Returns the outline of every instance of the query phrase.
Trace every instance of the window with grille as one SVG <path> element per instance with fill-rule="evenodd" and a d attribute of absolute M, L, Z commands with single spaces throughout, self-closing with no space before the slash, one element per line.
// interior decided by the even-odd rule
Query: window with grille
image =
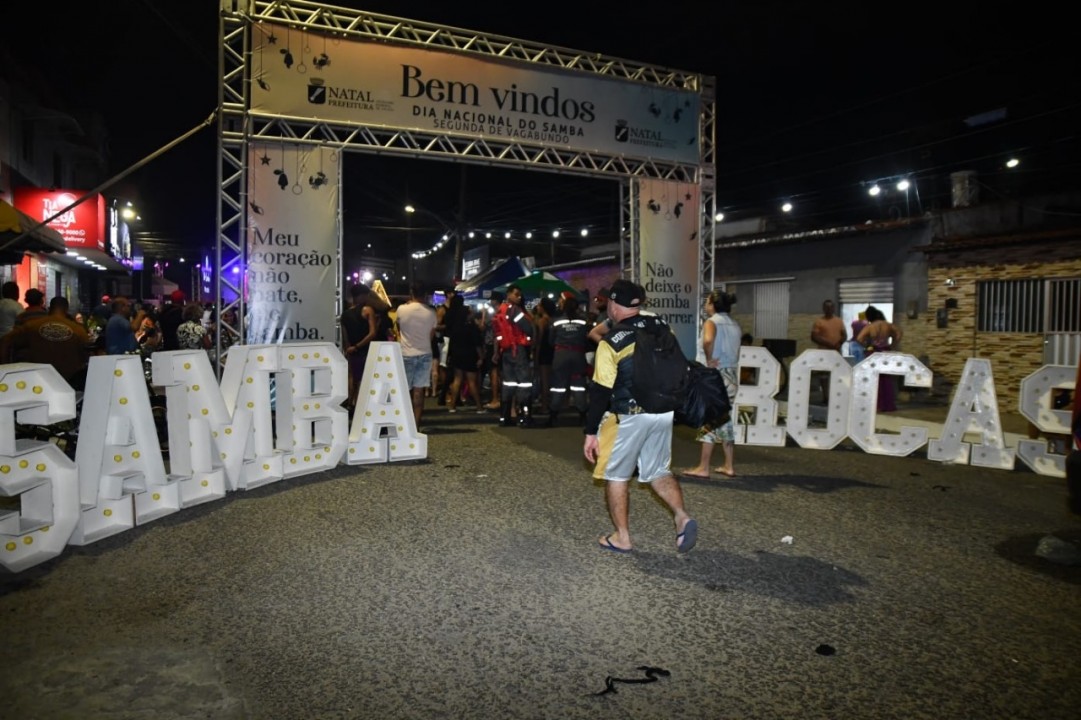
<path fill-rule="evenodd" d="M 1027 279 L 1023 280 L 984 281 L 977 282 L 977 331 L 984 332 L 1028 333 L 1071 333 L 1081 331 L 1081 279 Z"/>

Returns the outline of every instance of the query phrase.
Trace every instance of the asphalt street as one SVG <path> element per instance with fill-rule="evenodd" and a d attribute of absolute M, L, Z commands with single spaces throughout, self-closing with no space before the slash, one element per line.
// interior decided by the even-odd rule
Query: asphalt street
<path fill-rule="evenodd" d="M 1001 471 L 931 462 L 920 453 L 903 459 L 868 455 L 846 442 L 834 450 L 737 447 L 737 477 L 685 481 L 686 505 L 700 525 L 698 544 L 688 555 L 677 554 L 672 519 L 644 486 L 630 493 L 634 554 L 619 555 L 596 545 L 609 526 L 602 489 L 582 459 L 580 428 L 498 428 L 494 416 L 432 407 L 421 424 L 430 433 L 427 461 L 348 467 L 238 493 L 80 548 L 20 574 L 0 574 L 0 717 L 53 719 L 576 718 L 990 718 L 1075 719 L 1081 711 L 1081 568 L 1051 563 L 1034 552 L 1041 538 L 1081 541 L 1081 520 L 1066 511 L 1064 482 L 1025 470 Z M 673 443 L 674 467 L 690 467 L 699 454 L 690 428 L 679 428 Z"/>

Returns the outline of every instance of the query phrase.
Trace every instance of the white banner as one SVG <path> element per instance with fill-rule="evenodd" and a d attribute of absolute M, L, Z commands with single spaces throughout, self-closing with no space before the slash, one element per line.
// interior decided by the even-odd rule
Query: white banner
<path fill-rule="evenodd" d="M 647 309 L 663 317 L 673 329 L 685 354 L 690 358 L 695 358 L 701 315 L 699 308 L 699 268 L 698 264 L 699 194 L 697 185 L 641 178 L 638 182 L 640 229 L 640 280 L 647 293 Z"/>
<path fill-rule="evenodd" d="M 497 139 L 570 149 L 695 164 L 700 162 L 698 130 L 700 100 L 696 92 L 653 87 L 625 80 L 557 70 L 537 65 L 446 51 L 414 49 L 379 43 L 332 39 L 268 23 L 252 25 L 252 112 L 278 116 Z"/>
<path fill-rule="evenodd" d="M 249 148 L 248 259 L 245 290 L 247 299 L 246 344 L 270 344 L 284 342 L 335 341 L 336 317 L 335 291 L 338 274 L 338 232 L 339 154 L 333 149 L 252 144 Z"/>

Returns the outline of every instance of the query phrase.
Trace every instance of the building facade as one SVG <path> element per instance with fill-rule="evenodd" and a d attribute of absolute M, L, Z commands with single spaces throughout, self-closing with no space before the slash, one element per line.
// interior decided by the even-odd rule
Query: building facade
<path fill-rule="evenodd" d="M 810 339 L 811 328 L 826 298 L 834 301 L 847 327 L 868 304 L 880 308 L 904 333 L 899 349 L 918 357 L 935 373 L 937 387 L 955 385 L 968 357 L 991 358 L 999 402 L 1017 397 L 1021 380 L 1045 364 L 1077 365 L 1081 342 L 1081 191 L 1046 196 L 1004 200 L 934 211 L 920 217 L 786 232 L 769 232 L 764 220 L 750 220 L 719 226 L 715 252 L 719 286 L 737 294 L 733 315 L 758 344 L 782 349 L 782 360 L 814 347 Z"/>

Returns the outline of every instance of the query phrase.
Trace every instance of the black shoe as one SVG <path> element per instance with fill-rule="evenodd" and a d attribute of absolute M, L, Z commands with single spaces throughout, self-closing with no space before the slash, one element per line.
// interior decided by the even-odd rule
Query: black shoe
<path fill-rule="evenodd" d="M 499 423 L 499 427 L 509 427 L 513 425 L 513 422 L 508 418 L 500 418 Z"/>

